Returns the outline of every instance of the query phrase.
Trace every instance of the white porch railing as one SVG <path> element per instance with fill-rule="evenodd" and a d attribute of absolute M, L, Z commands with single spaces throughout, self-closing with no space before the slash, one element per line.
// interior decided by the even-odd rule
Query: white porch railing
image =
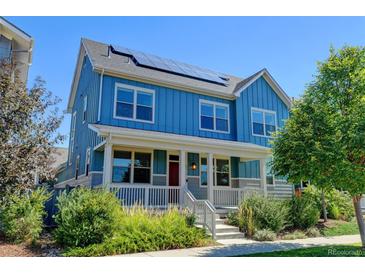
<path fill-rule="evenodd" d="M 220 188 L 216 187 L 213 190 L 213 204 L 217 207 L 236 207 L 240 204 L 243 199 L 244 195 L 244 190 L 242 189 L 236 188 L 238 189 L 221 187 Z"/>
<path fill-rule="evenodd" d="M 236 188 L 214 187 L 213 192 L 213 203 L 215 207 L 237 207 L 240 205 L 244 198 L 254 193 L 261 194 L 263 193 L 263 190 L 259 187 L 252 187 Z"/>
<path fill-rule="evenodd" d="M 131 184 L 122 184 L 120 185 L 114 185 L 110 187 L 110 191 L 115 192 L 118 199 L 121 200 L 122 205 L 125 206 L 130 207 L 137 204 L 143 206 L 147 208 L 165 208 L 173 206 L 180 206 L 180 187 L 164 186 L 145 185 Z"/>
<path fill-rule="evenodd" d="M 215 239 L 216 233 L 216 211 L 214 206 L 207 200 L 197 200 L 191 192 L 186 188 L 183 189 L 184 193 L 184 207 L 196 216 L 196 224 L 199 224 L 210 231 L 212 235 L 213 239 Z"/>

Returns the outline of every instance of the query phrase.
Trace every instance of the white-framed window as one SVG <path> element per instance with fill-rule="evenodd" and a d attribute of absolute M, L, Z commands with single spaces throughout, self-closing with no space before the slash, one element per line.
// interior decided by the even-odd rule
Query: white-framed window
<path fill-rule="evenodd" d="M 152 179 L 152 153 L 150 152 L 129 151 L 119 150 L 114 150 L 113 163 L 112 183 L 142 183 L 147 184 L 151 183 Z"/>
<path fill-rule="evenodd" d="M 87 118 L 87 107 L 88 99 L 86 95 L 83 99 L 83 122 L 84 124 Z"/>
<path fill-rule="evenodd" d="M 207 187 L 207 182 L 208 178 L 207 176 L 208 168 L 207 161 L 207 157 L 200 157 L 200 186 L 203 187 Z"/>
<path fill-rule="evenodd" d="M 68 158 L 69 165 L 73 164 L 72 163 L 72 158 L 74 150 L 74 143 L 75 135 L 76 123 L 77 111 L 73 112 L 71 123 L 70 141 L 70 145 Z"/>
<path fill-rule="evenodd" d="M 252 135 L 256 136 L 267 137 L 271 137 L 272 133 L 276 131 L 277 127 L 277 124 L 276 113 L 277 112 L 268 110 L 256 108 L 251 108 L 252 133 Z"/>
<path fill-rule="evenodd" d="M 200 130 L 204 130 L 217 132 L 228 133 L 230 132 L 229 117 L 229 105 L 227 104 L 211 101 L 200 99 L 199 102 L 199 126 Z"/>
<path fill-rule="evenodd" d="M 213 185 L 216 186 L 229 187 L 230 185 L 230 159 L 228 158 L 214 158 L 213 161 Z M 207 157 L 205 156 L 201 156 L 200 159 L 200 187 L 207 187 L 208 175 L 208 164 Z"/>
<path fill-rule="evenodd" d="M 230 160 L 228 159 L 214 159 L 214 174 L 215 172 L 214 181 L 214 185 L 219 186 L 229 187 L 230 185 Z"/>
<path fill-rule="evenodd" d="M 90 147 L 88 147 L 86 151 L 85 164 L 85 176 L 88 176 L 89 175 L 90 165 Z"/>
<path fill-rule="evenodd" d="M 114 108 L 114 118 L 120 119 L 131 120 L 150 123 L 154 123 L 155 101 L 155 91 L 150 89 L 142 88 L 123 84 L 117 83 L 115 87 Z"/>

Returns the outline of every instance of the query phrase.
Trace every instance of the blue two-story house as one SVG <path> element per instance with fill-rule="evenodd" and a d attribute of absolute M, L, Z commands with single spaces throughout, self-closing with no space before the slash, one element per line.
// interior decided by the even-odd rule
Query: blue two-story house
<path fill-rule="evenodd" d="M 72 117 L 71 122 L 68 161 L 65 167 L 58 175 L 57 187 L 81 185 L 92 187 L 102 186 L 117 190 L 118 195 L 127 206 L 137 202 L 150 207 L 161 207 L 171 204 L 186 204 L 186 194 L 191 201 L 204 200 L 212 207 L 235 207 L 248 190 L 255 190 L 267 195 L 283 197 L 292 195 L 292 187 L 283 180 L 272 175 L 266 164 L 271 157 L 270 140 L 273 132 L 283 125 L 289 114 L 291 100 L 265 68 L 247 78 L 232 76 L 176 61 L 113 45 L 82 39 L 67 108 Z"/>

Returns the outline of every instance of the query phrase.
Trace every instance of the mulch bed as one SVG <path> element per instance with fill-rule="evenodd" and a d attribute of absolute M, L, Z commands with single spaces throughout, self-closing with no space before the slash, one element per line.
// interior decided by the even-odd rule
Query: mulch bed
<path fill-rule="evenodd" d="M 24 243 L 20 244 L 16 244 L 9 242 L 0 234 L 0 257 L 55 257 L 60 256 L 62 249 L 56 246 L 49 232 L 44 232 L 41 236 L 37 243 L 33 245 Z"/>

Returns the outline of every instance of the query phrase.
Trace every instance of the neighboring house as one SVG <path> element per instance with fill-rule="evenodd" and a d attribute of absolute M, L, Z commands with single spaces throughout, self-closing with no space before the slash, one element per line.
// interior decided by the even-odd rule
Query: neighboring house
<path fill-rule="evenodd" d="M 32 52 L 34 44 L 34 41 L 32 37 L 2 17 L 0 17 L 0 61 L 14 62 L 19 72 L 19 76 L 22 81 L 26 82 L 28 75 L 28 71 L 32 61 Z"/>
<path fill-rule="evenodd" d="M 244 194 L 252 190 L 278 197 L 287 197 L 292 195 L 294 189 L 281 178 L 274 178 L 266 164 L 271 156 L 270 141 L 272 132 L 282 126 L 288 117 L 291 100 L 265 68 L 247 78 L 242 78 L 143 53 L 113 45 L 82 39 L 67 108 L 72 117 L 67 167 L 59 174 L 58 188 L 79 185 L 94 187 L 105 186 L 114 189 L 127 206 L 137 202 L 150 207 L 163 207 L 169 204 L 183 204 L 189 200 L 198 204 L 201 199 L 213 212 L 216 208 L 237 206 Z"/>

